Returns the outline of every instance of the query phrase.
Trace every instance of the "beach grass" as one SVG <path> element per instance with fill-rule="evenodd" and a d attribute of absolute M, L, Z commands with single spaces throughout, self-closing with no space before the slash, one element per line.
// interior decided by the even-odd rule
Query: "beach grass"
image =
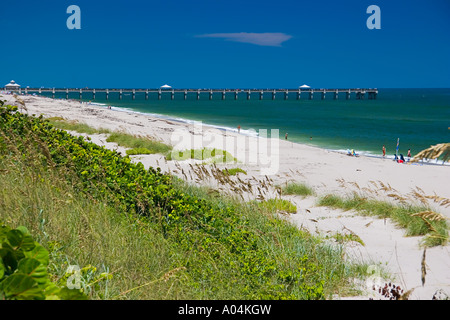
<path fill-rule="evenodd" d="M 287 204 L 281 201 L 268 201 L 272 206 L 241 202 L 232 198 L 210 194 L 205 188 L 194 187 L 176 178 L 131 162 L 129 158 L 54 128 L 39 119 L 16 113 L 14 108 L 0 109 L 0 221 L 13 227 L 24 225 L 38 241 L 50 251 L 50 272 L 56 279 L 65 280 L 68 265 L 80 266 L 83 291 L 93 299 L 325 299 L 335 294 L 346 295 L 354 292 L 353 279 L 367 276 L 367 266 L 343 259 L 343 247 L 327 243 L 281 218 L 275 211 Z"/>
<path fill-rule="evenodd" d="M 436 213 L 427 216 L 420 213 L 428 213 L 432 212 L 429 207 L 406 204 L 395 204 L 385 201 L 371 199 L 355 194 L 348 197 L 343 197 L 331 194 L 319 197 L 317 204 L 320 206 L 324 206 L 346 210 L 354 210 L 363 215 L 375 216 L 379 218 L 385 219 L 389 218 L 400 227 L 406 229 L 406 236 L 425 236 L 423 240 L 423 244 L 430 247 L 440 245 L 444 245 L 449 241 L 449 236 L 448 232 L 449 228 L 447 221 L 440 214 Z"/>
<path fill-rule="evenodd" d="M 265 200 L 259 202 L 259 206 L 265 210 L 268 210 L 269 212 L 276 213 L 297 213 L 297 208 L 293 203 L 288 200 L 279 198 L 273 198 Z"/>
<path fill-rule="evenodd" d="M 150 281 L 154 281 L 169 271 L 172 264 L 171 255 L 177 255 L 161 234 L 152 229 L 151 225 L 141 221 L 138 216 L 130 216 L 117 207 L 106 204 L 106 199 L 93 200 L 81 194 L 58 174 L 35 165 L 30 167 L 14 158 L 0 160 L 1 177 L 0 182 L 0 200 L 2 204 L 0 211 L 0 224 L 4 223 L 13 226 L 25 225 L 41 244 L 49 250 L 50 254 L 49 272 L 55 282 L 63 280 L 70 266 L 77 266 L 82 270 L 81 277 L 82 287 L 91 299 L 132 299 L 136 298 L 156 299 L 173 298 L 184 297 L 183 291 L 177 294 L 178 286 L 175 280 L 171 291 L 164 281 L 156 281 L 153 285 L 139 291 L 122 295 L 121 293 Z M 99 279 L 98 283 L 92 283 Z M 108 277 L 102 276 L 107 273 Z"/>
<path fill-rule="evenodd" d="M 234 176 L 238 174 L 239 173 L 243 173 L 245 175 L 248 173 L 244 170 L 240 168 L 226 168 L 222 170 L 222 172 L 223 174 L 229 176 Z"/>
<path fill-rule="evenodd" d="M 123 147 L 132 149 L 131 154 L 139 154 L 140 151 L 144 154 L 165 154 L 169 153 L 172 149 L 172 147 L 161 142 L 153 140 L 147 137 L 141 137 L 121 132 L 113 132 L 108 135 L 107 142 L 114 142 Z"/>
<path fill-rule="evenodd" d="M 81 270 L 81 286 L 90 299 L 146 299 L 258 299 L 258 288 L 249 289 L 247 282 L 238 279 L 234 265 L 240 263 L 219 246 L 210 243 L 206 251 L 191 250 L 187 251 L 180 249 L 176 242 L 165 237 L 159 226 L 142 217 L 124 212 L 122 208 L 109 205 L 106 199 L 93 199 L 80 193 L 57 172 L 41 168 L 35 163 L 31 166 L 15 157 L 0 159 L 0 200 L 2 204 L 0 211 L 0 222 L 13 226 L 25 225 L 41 244 L 50 251 L 50 273 L 55 282 L 66 280 L 69 266 L 79 266 Z M 334 294 L 346 295 L 357 294 L 357 288 L 352 288 L 351 279 L 355 277 L 364 277 L 368 266 L 342 261 L 342 248 L 325 245 L 318 239 L 277 218 L 274 212 L 292 207 L 285 202 L 269 200 L 263 205 L 238 202 L 230 198 L 210 195 L 205 188 L 188 185 L 178 179 L 177 186 L 184 192 L 204 201 L 213 202 L 218 206 L 232 205 L 242 218 L 245 225 L 259 234 L 258 243 L 277 260 L 276 270 L 283 281 L 277 290 L 290 292 L 297 284 L 295 277 L 299 262 L 305 263 L 305 278 L 311 291 L 318 285 L 324 296 L 329 298 Z M 200 245 L 204 235 L 200 232 L 188 230 Z M 206 275 L 201 284 L 193 280 L 192 272 Z M 274 288 L 263 294 L 268 299 L 278 296 Z M 302 297 L 292 293 L 291 298 Z"/>
<path fill-rule="evenodd" d="M 126 152 L 127 155 L 137 155 L 147 154 L 151 154 L 155 153 L 146 148 L 144 148 L 140 147 L 142 148 L 137 148 L 127 149 Z"/>
<path fill-rule="evenodd" d="M 170 161 L 170 160 L 174 160 L 181 161 L 191 159 L 199 160 L 208 161 L 208 163 L 224 163 L 237 162 L 237 159 L 234 157 L 228 151 L 212 148 L 214 149 L 208 148 L 204 148 L 202 149 L 175 150 L 174 150 L 166 155 L 166 159 Z"/>
<path fill-rule="evenodd" d="M 291 182 L 282 187 L 282 193 L 286 195 L 310 196 L 315 195 L 315 193 L 313 189 L 309 186 L 303 183 Z"/>
<path fill-rule="evenodd" d="M 150 154 L 166 154 L 172 150 L 171 146 L 165 144 L 151 139 L 147 137 L 141 137 L 121 132 L 113 132 L 109 129 L 101 128 L 97 129 L 86 124 L 75 121 L 70 121 L 60 117 L 52 117 L 47 119 L 52 125 L 59 129 L 71 131 L 75 131 L 79 133 L 94 134 L 108 134 L 107 142 L 114 142 L 123 147 L 130 149 L 125 152 L 129 155 Z"/>
<path fill-rule="evenodd" d="M 84 123 L 81 123 L 75 120 L 67 120 L 61 117 L 51 117 L 46 119 L 55 127 L 62 130 L 75 131 L 79 133 L 94 134 L 103 134 L 101 133 L 107 134 L 111 132 L 110 130 L 103 128 L 101 128 L 97 129 L 88 125 Z"/>

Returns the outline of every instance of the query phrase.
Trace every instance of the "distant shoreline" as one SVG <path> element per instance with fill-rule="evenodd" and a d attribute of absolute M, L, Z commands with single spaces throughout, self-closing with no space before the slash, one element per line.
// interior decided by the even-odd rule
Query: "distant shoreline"
<path fill-rule="evenodd" d="M 112 110 L 137 114 L 141 115 L 154 117 L 170 121 L 191 125 L 199 121 L 164 114 L 152 113 L 134 110 L 133 108 L 127 107 L 115 106 L 111 104 L 92 102 L 90 102 L 91 105 L 103 107 L 111 106 Z M 380 154 L 373 153 L 367 150 L 355 150 L 358 156 L 394 161 L 395 156 L 389 154 L 384 157 Z M 347 150 L 327 148 L 318 145 L 295 141 L 290 141 L 289 141 L 300 145 L 304 145 L 342 154 L 347 154 Z M 226 126 L 206 123 L 202 122 L 203 126 L 209 127 L 226 132 L 238 133 L 238 129 Z M 416 165 L 428 165 L 445 166 L 450 165 L 450 163 L 442 163 L 442 161 L 431 160 L 427 161 L 423 160 L 413 164 Z M 241 130 L 240 134 L 255 137 L 259 137 L 258 133 L 253 134 L 248 132 L 250 130 Z M 80 100 L 70 99 L 60 99 L 77 102 Z M 278 139 L 283 140 L 281 134 Z"/>
<path fill-rule="evenodd" d="M 238 134 L 238 129 L 223 125 L 212 124 L 190 119 L 165 114 L 145 112 L 136 110 L 131 107 L 121 106 L 115 106 L 115 105 L 102 102 L 94 102 L 85 100 L 58 98 L 53 98 L 40 95 L 35 95 L 29 94 L 20 96 L 36 97 L 54 100 L 57 101 L 65 101 L 72 102 L 77 104 L 81 102 L 94 107 L 109 109 L 106 107 L 111 106 L 111 110 L 126 113 L 146 116 L 183 124 L 186 125 L 193 125 L 196 123 L 200 123 L 205 127 L 219 130 L 224 132 L 227 134 Z M 365 157 L 383 160 L 389 160 L 394 161 L 394 155 L 388 154 L 384 157 L 381 154 L 375 153 L 369 150 L 355 150 L 355 151 L 359 157 Z M 348 150 L 328 148 L 315 144 L 289 140 L 288 142 L 308 147 L 317 148 L 329 152 L 347 155 Z M 427 161 L 421 161 L 413 164 L 416 165 L 448 166 L 450 163 L 442 163 L 442 161 L 431 160 Z M 253 131 L 242 129 L 240 133 L 242 135 L 252 137 L 259 137 L 258 133 Z M 283 142 L 284 140 L 280 131 L 279 140 Z"/>

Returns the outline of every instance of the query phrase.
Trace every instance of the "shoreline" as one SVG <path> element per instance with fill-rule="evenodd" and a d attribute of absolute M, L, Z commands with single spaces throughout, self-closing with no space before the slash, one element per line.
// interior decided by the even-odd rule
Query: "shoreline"
<path fill-rule="evenodd" d="M 102 107 L 106 107 L 111 106 L 111 110 L 126 112 L 147 116 L 154 117 L 170 121 L 178 122 L 187 125 L 192 125 L 198 122 L 207 127 L 246 136 L 260 137 L 258 133 L 254 134 L 247 132 L 250 130 L 242 130 L 239 134 L 237 129 L 223 125 L 210 124 L 195 120 L 168 115 L 164 114 L 150 113 L 135 110 L 129 107 L 123 107 L 111 105 L 103 103 L 88 102 L 88 105 L 92 105 Z M 394 161 L 394 155 L 387 155 L 384 157 L 380 154 L 367 150 L 361 150 L 356 154 L 363 157 L 368 157 L 386 160 L 390 160 Z M 347 155 L 348 150 L 327 148 L 318 145 L 288 140 L 292 143 L 321 149 L 331 152 L 334 152 Z M 438 163 L 438 160 L 420 160 L 422 161 L 412 164 L 415 165 L 433 165 L 450 166 L 450 163 Z M 80 100 L 71 100 L 67 100 L 76 102 Z M 281 136 L 278 140 L 283 140 Z M 63 101 L 67 99 L 59 99 Z M 408 158 L 406 162 L 410 162 Z M 435 161 L 435 163 L 430 162 Z"/>
<path fill-rule="evenodd" d="M 224 132 L 245 135 L 243 136 L 259 137 L 259 134 L 252 129 L 243 129 L 239 134 L 237 129 L 229 126 L 216 124 L 205 123 L 201 121 L 184 118 L 174 115 L 151 113 L 135 110 L 133 108 L 124 106 L 117 106 L 101 102 L 102 103 L 73 99 L 66 99 L 62 98 L 56 99 L 44 96 L 35 95 L 34 97 L 39 97 L 62 101 L 70 101 L 76 103 L 84 102 L 89 106 L 96 106 L 108 109 L 108 106 L 111 106 L 111 110 L 146 116 L 183 124 L 184 125 L 192 125 L 199 123 L 206 127 L 220 130 Z M 381 153 L 377 153 L 370 150 L 355 150 L 359 157 L 367 157 L 385 160 L 390 160 L 394 161 L 394 155 L 386 155 L 384 158 Z M 348 150 L 330 148 L 310 143 L 287 140 L 290 142 L 301 145 L 320 149 L 331 152 L 334 152 L 347 155 Z M 438 160 L 431 159 L 427 161 L 423 160 L 413 164 L 417 165 L 450 166 L 450 162 L 444 163 L 442 161 L 438 162 Z M 280 135 L 279 137 L 280 142 L 284 140 Z M 407 163 L 410 159 L 405 156 Z"/>
<path fill-rule="evenodd" d="M 314 197 L 284 196 L 297 205 L 297 213 L 286 217 L 298 227 L 323 236 L 333 232 L 347 233 L 349 229 L 363 240 L 364 246 L 353 243 L 346 245 L 346 254 L 377 266 L 382 265 L 386 267 L 402 288 L 415 290 L 409 299 L 430 299 L 436 290 L 444 289 L 450 297 L 450 245 L 435 247 L 427 249 L 427 282 L 422 288 L 420 277 L 421 271 L 420 266 L 423 249 L 419 244 L 421 237 L 405 237 L 404 232 L 389 221 L 373 217 L 366 217 L 356 214 L 353 210 L 347 211 L 316 206 Z M 448 166 L 398 164 L 392 160 L 367 156 L 351 157 L 343 153 L 276 138 L 278 167 L 275 173 L 269 176 L 275 186 L 290 182 L 304 183 L 311 187 L 318 196 L 328 194 L 347 195 L 370 188 L 372 182 L 379 181 L 394 188 L 397 194 L 408 196 L 413 188 L 419 188 L 429 195 L 435 195 L 450 199 L 448 184 L 450 180 L 450 170 Z M 97 105 L 82 105 L 79 101 L 57 100 L 45 97 L 19 96 L 26 103 L 27 114 L 42 114 L 46 117 L 59 116 L 69 120 L 76 120 L 96 128 L 105 128 L 114 131 L 124 131 L 135 135 L 150 136 L 169 145 L 176 131 L 180 131 L 180 137 L 186 138 L 187 145 L 196 139 L 204 140 L 214 146 L 227 145 L 244 137 L 246 142 L 255 141 L 269 144 L 269 140 L 262 137 L 245 137 L 234 132 L 208 127 L 200 132 L 196 132 L 192 125 L 142 114 L 110 109 Z M 142 162 L 145 167 L 161 167 L 162 171 L 183 177 L 175 172 L 180 168 L 186 170 L 196 161 L 166 161 L 163 155 L 139 155 L 131 157 L 135 161 Z M 248 173 L 237 177 L 247 182 L 256 181 L 255 187 L 265 177 L 261 173 L 264 163 L 249 163 L 242 160 L 239 164 L 219 165 L 220 169 L 225 168 L 240 167 Z M 230 153 L 237 158 L 246 160 L 252 152 L 247 145 L 235 145 Z M 124 149 L 106 141 L 105 135 L 89 135 L 93 142 L 124 153 Z M 450 206 L 446 207 L 437 207 L 444 216 L 450 219 Z M 350 297 L 347 299 L 368 299 L 370 292 L 362 297 Z M 385 193 L 380 195 L 380 200 L 389 200 L 389 196 Z M 5 97 L 13 104 L 13 96 Z"/>

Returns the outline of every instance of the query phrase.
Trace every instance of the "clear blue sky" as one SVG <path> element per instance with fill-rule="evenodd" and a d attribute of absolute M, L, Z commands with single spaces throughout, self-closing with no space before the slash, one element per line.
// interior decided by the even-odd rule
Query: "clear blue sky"
<path fill-rule="evenodd" d="M 450 0 L 342 0 L 338 1 L 308 0 L 279 1 L 215 0 L 141 0 L 113 1 L 96 0 L 2 1 L 0 12 L 0 29 L 2 41 L 0 79 L 1 87 L 12 79 L 23 86 L 38 87 L 93 87 L 154 88 L 166 83 L 179 88 L 191 87 L 210 88 L 294 88 L 306 83 L 314 87 L 375 87 L 379 88 L 434 87 L 450 87 Z M 66 12 L 68 5 L 78 5 L 81 10 L 81 30 L 69 30 L 65 24 L 70 15 Z M 369 30 L 365 24 L 370 15 L 366 13 L 367 7 L 373 4 L 381 8 L 381 29 Z"/>

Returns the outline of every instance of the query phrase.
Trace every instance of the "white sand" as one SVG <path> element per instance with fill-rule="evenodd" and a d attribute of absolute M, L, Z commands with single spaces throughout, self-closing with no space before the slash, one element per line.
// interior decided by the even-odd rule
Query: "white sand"
<path fill-rule="evenodd" d="M 26 113 L 76 120 L 97 128 L 107 128 L 115 131 L 119 130 L 138 135 L 145 135 L 172 145 L 181 150 L 193 148 L 192 142 L 204 142 L 193 146 L 225 149 L 242 162 L 237 165 L 226 165 L 230 168 L 237 166 L 246 170 L 248 175 L 240 174 L 238 178 L 253 185 L 254 194 L 247 192 L 243 193 L 244 199 L 255 198 L 257 194 L 256 190 L 263 180 L 267 181 L 264 172 L 275 186 L 291 181 L 303 182 L 312 187 L 318 195 L 332 193 L 347 195 L 354 191 L 383 200 L 391 200 L 388 194 L 393 193 L 414 199 L 410 192 L 418 186 L 426 195 L 435 195 L 450 199 L 450 166 L 413 164 L 399 164 L 391 160 L 363 156 L 351 157 L 340 153 L 282 140 L 271 141 L 276 152 L 267 159 L 262 158 L 262 154 L 251 150 L 260 143 L 268 143 L 267 139 L 250 137 L 234 132 L 213 129 L 205 126 L 201 127 L 141 114 L 108 109 L 103 106 L 81 104 L 77 102 L 30 96 L 20 96 L 26 102 Z M 441 289 L 450 297 L 450 245 L 428 248 L 426 252 L 426 279 L 424 287 L 421 282 L 423 249 L 420 245 L 421 237 L 406 237 L 403 229 L 396 228 L 392 221 L 369 217 L 363 217 L 351 211 L 345 212 L 315 205 L 316 197 L 284 196 L 297 205 L 298 212 L 288 217 L 299 227 L 324 236 L 338 232 L 344 234 L 355 233 L 366 245 L 353 242 L 346 246 L 346 255 L 373 265 L 374 274 L 373 281 L 382 284 L 391 281 L 406 291 L 412 290 L 409 299 L 431 299 L 434 293 Z M 164 171 L 171 172 L 189 181 L 196 181 L 189 164 L 200 161 L 167 162 L 162 155 L 133 156 L 136 161 L 140 161 L 146 166 L 160 167 Z M 91 135 L 93 142 L 124 152 L 122 148 L 113 143 L 106 143 L 106 135 Z M 436 211 L 450 219 L 450 207 L 440 206 L 430 200 L 429 204 Z M 371 289 L 361 296 L 344 299 L 382 298 Z M 392 278 L 380 280 L 375 277 L 380 267 L 386 269 Z M 393 188 L 394 192 L 382 192 L 371 182 L 381 182 Z M 211 185 L 222 191 L 234 192 L 230 186 L 221 186 L 212 178 Z M 272 187 L 261 193 L 266 197 L 277 194 Z M 13 96 L 2 96 L 4 100 L 14 103 Z M 263 163 L 272 158 L 271 167 Z M 252 162 L 255 153 L 260 163 Z"/>

